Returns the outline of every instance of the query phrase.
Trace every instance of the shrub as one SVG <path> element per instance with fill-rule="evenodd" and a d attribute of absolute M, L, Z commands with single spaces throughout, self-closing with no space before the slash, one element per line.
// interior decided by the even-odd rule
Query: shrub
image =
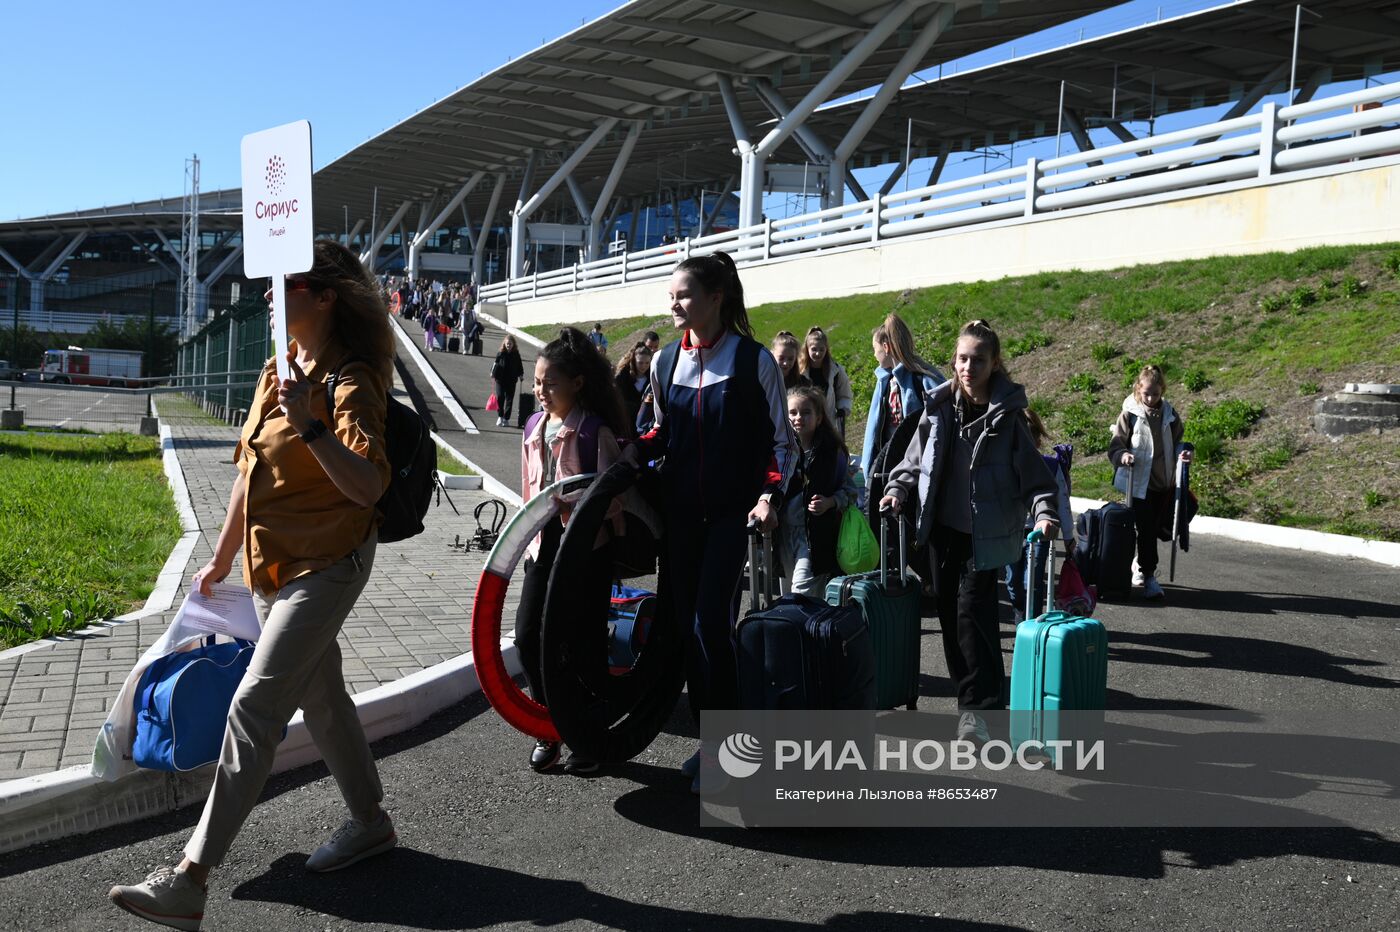
<path fill-rule="evenodd" d="M 1209 437 L 1223 440 L 1243 437 L 1260 417 L 1264 417 L 1264 405 L 1237 399 L 1232 399 L 1218 404 L 1205 404 L 1198 402 L 1191 405 L 1191 412 L 1186 419 L 1186 438 L 1200 449 L 1200 442 Z"/>
<path fill-rule="evenodd" d="M 1036 414 L 1044 421 L 1051 417 L 1056 412 L 1056 406 L 1052 400 L 1044 396 L 1038 396 L 1029 400 L 1028 405 L 1028 409 Z"/>
<path fill-rule="evenodd" d="M 1284 442 L 1264 449 L 1258 454 L 1257 466 L 1260 471 L 1267 471 L 1279 469 L 1285 466 L 1293 459 L 1297 452 L 1296 448 L 1292 443 Z"/>
<path fill-rule="evenodd" d="M 1365 291 L 1366 285 L 1355 277 L 1349 275 L 1343 278 L 1341 285 L 1341 290 L 1344 297 L 1349 298 L 1354 298 L 1360 295 Z"/>
<path fill-rule="evenodd" d="M 1317 303 L 1318 297 L 1316 292 L 1305 286 L 1299 286 L 1288 297 L 1289 306 L 1295 311 L 1301 311 Z"/>
<path fill-rule="evenodd" d="M 1387 503 L 1389 499 L 1387 496 L 1375 490 L 1369 490 L 1364 493 L 1363 499 L 1365 506 L 1368 510 L 1378 508 Z"/>
<path fill-rule="evenodd" d="M 1210 379 L 1202 369 L 1198 368 L 1192 368 L 1187 370 L 1182 374 L 1181 379 L 1182 383 L 1189 391 L 1196 392 L 1202 391 L 1211 384 Z"/>
<path fill-rule="evenodd" d="M 1094 360 L 1101 365 L 1122 354 L 1121 350 L 1111 343 L 1104 342 L 1102 343 L 1096 343 L 1091 346 L 1091 355 Z"/>
<path fill-rule="evenodd" d="M 1195 462 L 1205 465 L 1216 463 L 1223 459 L 1224 443 L 1221 438 L 1214 436 L 1204 436 L 1194 441 L 1195 450 L 1194 455 Z"/>
<path fill-rule="evenodd" d="M 1245 506 L 1232 492 L 1229 482 L 1215 471 L 1209 470 L 1192 474 L 1192 488 L 1198 497 L 1202 514 L 1225 518 L 1239 518 L 1246 512 Z"/>
<path fill-rule="evenodd" d="M 1284 308 L 1288 303 L 1288 298 L 1282 294 L 1266 295 L 1260 301 L 1260 309 L 1266 313 L 1274 313 Z"/>
<path fill-rule="evenodd" d="M 1322 392 L 1322 386 L 1314 382 L 1306 382 L 1299 385 L 1298 392 L 1301 395 L 1314 395 Z"/>
<path fill-rule="evenodd" d="M 1088 394 L 1095 394 L 1103 389 L 1103 385 L 1093 373 L 1083 372 L 1069 377 L 1068 386 L 1071 391 L 1082 392 Z"/>
<path fill-rule="evenodd" d="M 1107 451 L 1110 438 L 1110 417 L 1100 406 L 1084 401 L 1079 401 L 1065 407 L 1061 416 L 1061 429 L 1064 437 L 1074 444 L 1077 456 L 1087 456 Z"/>
<path fill-rule="evenodd" d="M 1400 251 L 1394 251 L 1387 255 L 1383 262 L 1384 267 L 1393 274 L 1400 276 Z"/>
<path fill-rule="evenodd" d="M 1051 337 L 1042 333 L 1034 332 L 1017 339 L 1009 341 L 1003 344 L 1003 354 L 1006 359 L 1014 359 L 1019 356 L 1024 355 L 1040 348 L 1049 347 L 1053 342 Z"/>

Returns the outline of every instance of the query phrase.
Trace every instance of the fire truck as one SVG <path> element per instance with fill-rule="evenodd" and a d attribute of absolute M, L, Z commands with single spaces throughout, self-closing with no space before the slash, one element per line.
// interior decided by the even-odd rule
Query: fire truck
<path fill-rule="evenodd" d="M 45 351 L 41 375 L 41 381 L 65 384 L 122 387 L 141 377 L 143 352 L 138 351 L 101 349 L 87 349 L 70 345 L 65 349 L 53 349 Z"/>

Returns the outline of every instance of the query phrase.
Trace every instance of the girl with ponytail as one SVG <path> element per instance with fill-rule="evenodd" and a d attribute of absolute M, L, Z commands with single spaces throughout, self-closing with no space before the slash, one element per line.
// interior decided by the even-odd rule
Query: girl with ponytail
<path fill-rule="evenodd" d="M 1004 666 L 1000 641 L 998 580 L 1003 567 L 1021 557 L 1028 511 L 1036 528 L 1049 540 L 1057 533 L 1056 481 L 1035 445 L 1026 423 L 1027 398 L 1023 387 L 1011 381 L 1004 367 L 998 335 L 985 320 L 976 320 L 961 328 L 952 363 L 953 377 L 928 395 L 902 460 L 892 470 L 880 507 L 897 513 L 906 509 L 916 520 L 916 545 L 929 547 L 929 571 L 937 601 L 947 669 L 955 687 L 960 715 L 957 738 L 984 743 L 990 738 L 982 711 L 1003 709 Z"/>
<path fill-rule="evenodd" d="M 620 457 L 618 439 L 631 435 L 607 360 L 594 346 L 586 334 L 568 326 L 538 354 L 534 372 L 534 391 L 540 410 L 528 420 L 522 441 L 522 498 L 528 501 L 559 480 L 594 471 L 601 473 Z M 516 644 L 533 697 L 543 704 L 540 634 L 548 581 L 570 512 L 563 508 L 560 522 L 548 525 L 530 545 L 516 622 Z M 605 536 L 593 553 L 584 576 L 587 590 L 579 593 L 579 606 L 607 606 L 612 582 L 611 547 Z M 539 773 L 555 767 L 562 753 L 559 743 L 540 740 L 531 751 L 530 766 Z M 590 773 L 598 770 L 598 763 L 571 753 L 564 770 L 571 773 Z M 623 533 L 620 504 L 615 504 L 609 513 L 617 533 Z"/>
<path fill-rule="evenodd" d="M 730 256 L 722 253 L 687 258 L 676 267 L 669 282 L 670 313 L 681 338 L 659 351 L 651 370 L 655 425 L 638 443 L 640 462 L 664 458 L 663 477 L 667 510 L 665 577 L 680 623 L 692 631 L 687 648 L 687 678 L 692 711 L 738 708 L 737 662 L 732 634 L 737 589 L 747 550 L 747 526 L 753 521 L 767 534 L 774 529 L 786 486 L 798 452 L 788 419 L 783 377 L 771 352 L 753 339 L 738 272 Z M 701 758 L 713 759 L 713 749 L 703 747 L 682 766 L 698 793 Z"/>

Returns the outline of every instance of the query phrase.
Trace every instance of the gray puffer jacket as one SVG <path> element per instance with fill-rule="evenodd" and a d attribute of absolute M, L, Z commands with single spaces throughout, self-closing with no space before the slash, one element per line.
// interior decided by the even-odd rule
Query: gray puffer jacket
<path fill-rule="evenodd" d="M 1056 480 L 1035 446 L 1022 412 L 1028 406 L 1024 388 L 995 372 L 990 387 L 990 402 L 983 430 L 973 449 L 970 482 L 974 566 L 979 570 L 999 568 L 1016 561 L 1022 552 L 1028 510 L 1036 524 L 1042 519 L 1057 520 L 1055 505 Z M 936 518 L 938 491 L 955 426 L 953 383 L 950 379 L 925 397 L 925 408 L 903 460 L 891 473 L 885 492 L 898 498 L 902 505 L 916 488 L 919 502 L 917 543 L 928 543 Z"/>

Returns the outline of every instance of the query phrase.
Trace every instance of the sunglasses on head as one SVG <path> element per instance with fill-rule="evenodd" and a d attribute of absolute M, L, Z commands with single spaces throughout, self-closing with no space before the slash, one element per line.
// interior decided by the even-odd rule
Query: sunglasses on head
<path fill-rule="evenodd" d="M 824 335 L 824 331 L 821 327 L 817 326 L 813 326 L 807 331 L 807 335 L 820 334 Z"/>

